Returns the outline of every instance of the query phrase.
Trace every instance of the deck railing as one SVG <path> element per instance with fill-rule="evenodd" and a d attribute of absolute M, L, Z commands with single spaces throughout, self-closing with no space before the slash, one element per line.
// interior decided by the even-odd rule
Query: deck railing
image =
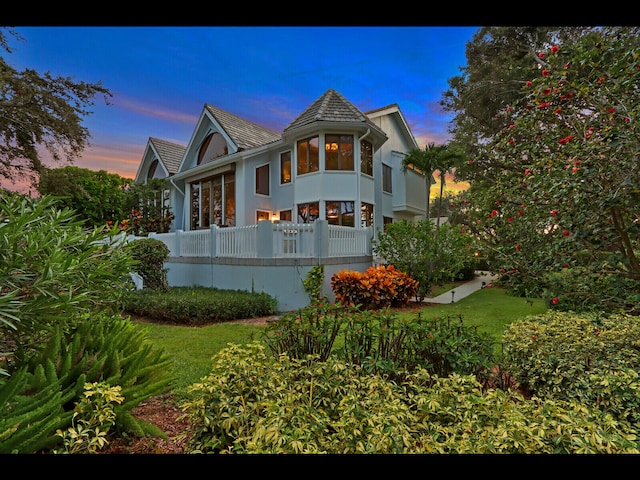
<path fill-rule="evenodd" d="M 163 241 L 169 249 L 171 257 L 212 257 L 253 258 L 296 258 L 362 256 L 371 255 L 371 238 L 373 234 L 372 228 L 358 228 L 330 225 L 324 220 L 317 220 L 313 223 L 307 224 L 259 222 L 255 225 L 222 228 L 215 226 L 206 229 L 165 233 L 160 234 L 150 233 L 149 237 Z"/>

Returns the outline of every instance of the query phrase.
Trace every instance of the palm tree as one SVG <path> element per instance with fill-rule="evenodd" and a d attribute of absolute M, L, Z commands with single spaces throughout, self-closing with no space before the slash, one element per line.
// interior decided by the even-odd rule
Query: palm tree
<path fill-rule="evenodd" d="M 440 145 L 436 147 L 434 143 L 430 143 L 425 146 L 424 150 L 417 148 L 412 148 L 402 160 L 402 171 L 406 172 L 409 168 L 420 171 L 425 177 L 427 191 L 426 208 L 426 218 L 430 219 L 430 195 L 431 187 L 435 182 L 433 175 L 436 170 L 440 170 L 440 211 L 442 211 L 441 204 L 443 195 L 445 180 L 445 174 L 449 172 L 462 160 L 463 156 L 462 151 L 455 147 L 446 145 Z M 439 226 L 439 217 L 437 222 Z"/>
<path fill-rule="evenodd" d="M 429 206 L 430 202 L 430 195 L 431 187 L 435 182 L 433 174 L 439 167 L 439 156 L 438 152 L 441 147 L 437 147 L 432 143 L 425 145 L 424 151 L 418 148 L 412 148 L 402 160 L 402 171 L 405 172 L 409 169 L 417 170 L 424 175 L 427 190 L 426 209 L 426 219 L 430 218 Z"/>

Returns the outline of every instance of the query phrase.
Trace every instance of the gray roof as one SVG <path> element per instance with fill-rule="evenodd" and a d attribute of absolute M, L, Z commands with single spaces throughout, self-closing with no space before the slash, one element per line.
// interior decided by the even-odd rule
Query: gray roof
<path fill-rule="evenodd" d="M 244 150 L 257 147 L 280 140 L 281 135 L 257 124 L 248 121 L 229 113 L 207 104 L 206 108 L 214 117 L 236 144 L 240 150 Z"/>
<path fill-rule="evenodd" d="M 283 130 L 286 132 L 289 130 L 294 129 L 308 125 L 314 122 L 326 121 L 331 122 L 350 122 L 348 123 L 361 122 L 367 124 L 367 126 L 376 130 L 385 136 L 387 135 L 363 113 L 343 96 L 333 89 L 329 89 Z"/>
<path fill-rule="evenodd" d="M 171 176 L 177 172 L 186 150 L 184 146 L 157 138 L 151 137 L 149 140 L 160 157 L 160 160 L 165 166 Z"/>

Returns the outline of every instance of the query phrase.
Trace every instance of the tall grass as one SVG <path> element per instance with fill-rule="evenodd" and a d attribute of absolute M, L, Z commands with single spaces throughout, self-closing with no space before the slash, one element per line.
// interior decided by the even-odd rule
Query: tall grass
<path fill-rule="evenodd" d="M 245 344 L 259 339 L 264 326 L 231 323 L 227 322 L 198 327 L 180 326 L 139 322 L 139 327 L 147 329 L 147 338 L 157 346 L 161 347 L 174 359 L 172 369 L 177 379 L 173 386 L 174 393 L 179 396 L 183 396 L 188 386 L 210 373 L 213 356 L 230 343 Z M 421 315 L 425 318 L 444 317 L 455 314 L 461 314 L 465 325 L 478 327 L 478 331 L 488 333 L 500 344 L 505 326 L 515 320 L 547 311 L 543 301 L 537 299 L 532 301 L 522 298 L 510 296 L 505 290 L 497 288 L 485 288 L 455 303 L 424 306 L 417 305 L 414 310 L 401 310 L 397 317 Z"/>

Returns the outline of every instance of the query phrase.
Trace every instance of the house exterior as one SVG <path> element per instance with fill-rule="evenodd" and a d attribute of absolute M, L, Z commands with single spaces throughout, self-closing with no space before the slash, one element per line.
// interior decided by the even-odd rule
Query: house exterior
<path fill-rule="evenodd" d="M 287 290 L 275 295 L 282 310 L 297 308 L 309 302 L 301 286 L 304 275 L 314 265 L 325 264 L 325 294 L 331 297 L 329 279 L 333 272 L 345 268 L 363 271 L 374 262 L 370 251 L 347 249 L 347 254 L 326 256 L 331 247 L 322 246 L 335 232 L 366 231 L 370 239 L 383 229 L 385 224 L 403 219 L 412 221 L 425 216 L 426 192 L 424 178 L 420 172 L 412 170 L 402 171 L 402 160 L 409 150 L 419 146 L 397 104 L 364 113 L 335 90 L 328 90 L 297 117 L 280 134 L 207 104 L 203 109 L 186 147 L 156 138 L 149 139 L 135 179 L 140 184 L 151 178 L 168 178 L 169 186 L 161 198 L 175 216 L 170 232 L 186 241 L 198 232 L 210 232 L 215 240 L 208 240 L 206 253 L 187 257 L 173 250 L 167 265 L 170 285 L 207 285 L 222 288 L 273 291 L 274 282 Z M 259 255 L 220 253 L 220 235 L 225 226 L 237 232 L 240 228 L 253 228 L 260 241 L 256 243 L 255 249 L 263 247 L 270 232 L 283 239 L 292 232 L 301 240 L 306 232 L 315 249 L 312 255 L 271 254 L 269 250 Z M 308 224 L 317 225 L 316 231 L 308 232 L 301 227 Z M 296 288 L 287 281 L 295 273 Z M 278 223 L 290 226 L 276 231 Z"/>

